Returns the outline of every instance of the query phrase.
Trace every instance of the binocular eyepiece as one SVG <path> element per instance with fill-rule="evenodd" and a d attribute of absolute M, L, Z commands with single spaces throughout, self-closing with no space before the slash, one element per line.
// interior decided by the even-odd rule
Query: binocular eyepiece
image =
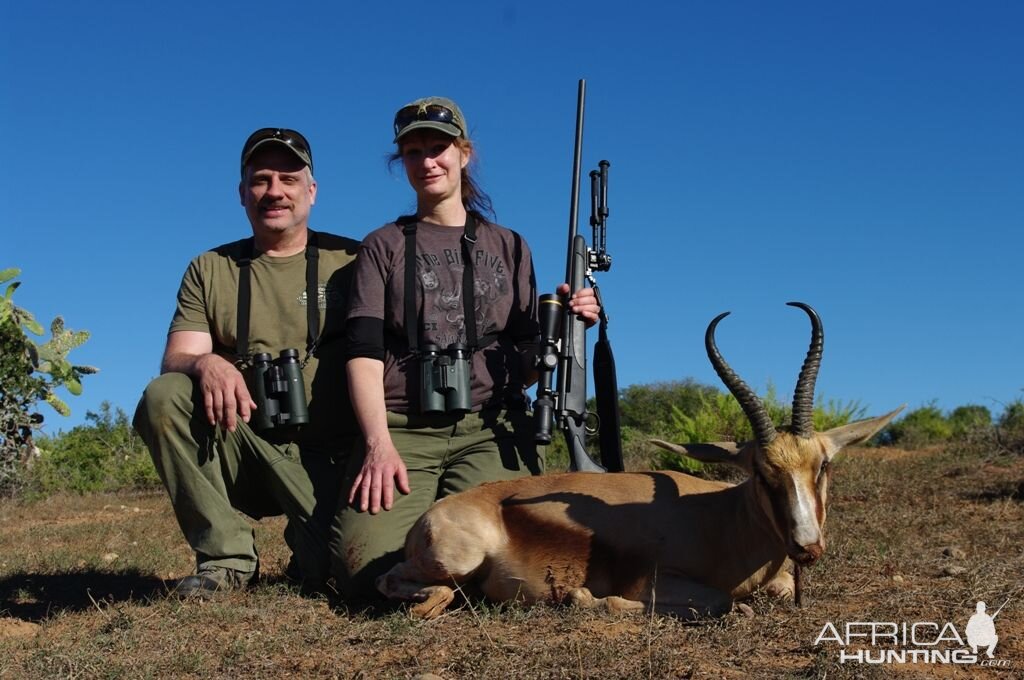
<path fill-rule="evenodd" d="M 466 345 L 461 343 L 453 343 L 443 350 L 438 345 L 431 343 L 424 343 L 419 350 L 420 370 L 420 409 L 422 413 L 463 413 L 472 410 L 472 399 L 470 383 L 471 368 L 470 363 L 472 353 Z"/>
<path fill-rule="evenodd" d="M 309 423 L 309 415 L 299 357 L 299 350 L 292 348 L 281 350 L 278 359 L 273 359 L 270 353 L 261 353 L 254 355 L 251 369 L 254 389 L 254 400 L 257 406 L 252 422 L 253 429 L 259 431 Z"/>

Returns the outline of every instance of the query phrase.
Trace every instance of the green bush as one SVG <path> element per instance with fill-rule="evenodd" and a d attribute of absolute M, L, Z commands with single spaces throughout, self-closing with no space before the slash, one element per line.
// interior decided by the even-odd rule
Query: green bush
<path fill-rule="evenodd" d="M 688 412 L 696 412 L 702 402 L 719 394 L 717 389 L 689 378 L 682 380 L 633 385 L 619 391 L 619 403 L 623 458 L 626 469 L 645 469 L 651 466 L 651 458 L 659 455 L 647 440 L 653 437 L 667 437 L 672 430 L 671 422 L 673 409 L 681 408 Z M 561 431 L 555 428 L 552 433 L 552 443 L 546 447 L 546 463 L 548 472 L 558 472 L 566 470 L 569 464 L 568 449 Z M 597 436 L 587 438 L 587 451 L 596 461 L 600 461 L 600 446 Z M 596 398 L 588 399 L 587 407 L 590 412 L 596 412 Z"/>
<path fill-rule="evenodd" d="M 621 422 L 623 426 L 650 434 L 667 436 L 671 430 L 671 420 L 674 409 L 678 409 L 687 414 L 696 413 L 704 402 L 719 392 L 715 387 L 702 384 L 692 379 L 677 381 L 668 381 L 645 385 L 632 385 L 620 391 L 619 400 Z"/>
<path fill-rule="evenodd" d="M 652 437 L 683 443 L 715 441 L 745 441 L 752 438 L 752 431 L 746 416 L 733 396 L 717 388 L 688 379 L 633 385 L 619 391 L 619 402 L 623 456 L 626 469 L 664 468 L 695 472 L 702 470 L 700 463 L 680 457 L 648 443 Z M 850 422 L 864 416 L 865 410 L 857 401 L 839 402 L 818 397 L 813 413 L 815 428 L 820 431 Z M 776 426 L 787 426 L 791 419 L 791 406 L 778 398 L 774 385 L 769 384 L 762 400 Z M 547 447 L 546 458 L 548 471 L 555 472 L 568 469 L 568 454 L 563 436 L 555 429 L 552 443 Z M 599 459 L 599 444 L 595 437 L 588 440 L 588 450 L 595 459 Z M 589 399 L 588 410 L 596 411 L 595 399 Z"/>
<path fill-rule="evenodd" d="M 897 446 L 907 449 L 914 449 L 946 442 L 953 436 L 953 428 L 949 421 L 934 402 L 910 412 L 904 417 L 888 426 L 880 435 L 880 442 L 886 445 Z"/>
<path fill-rule="evenodd" d="M 647 443 L 648 436 L 627 425 L 621 425 L 621 445 L 624 464 L 626 469 L 642 469 L 648 467 L 649 453 Z M 569 455 L 568 446 L 561 430 L 553 427 L 552 434 L 552 442 L 546 446 L 544 453 L 547 473 L 557 473 L 567 471 L 569 467 Z M 601 460 L 600 440 L 596 435 L 587 437 L 586 445 L 588 453 L 594 461 L 600 464 Z"/>
<path fill-rule="evenodd" d="M 1017 400 L 1007 405 L 1003 413 L 998 420 L 997 433 L 1000 444 L 1011 451 L 1024 454 L 1024 401 Z"/>
<path fill-rule="evenodd" d="M 979 405 L 965 405 L 955 408 L 948 417 L 952 437 L 959 439 L 969 438 L 985 434 L 992 428 L 992 416 L 990 411 L 987 407 Z"/>
<path fill-rule="evenodd" d="M 19 327 L 9 318 L 0 321 L 0 495 L 9 495 L 20 489 L 25 461 L 33 455 L 32 433 L 41 418 L 37 415 L 29 412 L 30 407 L 45 397 L 45 381 L 34 373 L 30 359 L 29 342 Z"/>
<path fill-rule="evenodd" d="M 45 495 L 60 491 L 83 493 L 129 489 L 154 488 L 161 484 L 147 450 L 130 425 L 127 415 L 119 408 L 113 410 L 109 402 L 102 402 L 99 413 L 88 412 L 86 417 L 90 424 L 78 426 L 65 433 L 39 440 L 40 456 L 31 469 L 29 476 L 30 487 L 35 493 Z"/>
<path fill-rule="evenodd" d="M 98 372 L 94 367 L 74 365 L 67 360 L 68 353 L 89 339 L 88 332 L 67 330 L 61 317 L 55 317 L 50 326 L 51 338 L 44 343 L 37 343 L 28 334 L 41 336 L 45 331 L 29 311 L 14 304 L 13 295 L 21 283 L 13 280 L 21 271 L 11 267 L 0 271 L 0 283 L 8 283 L 0 302 L 0 495 L 11 495 L 21 488 L 26 467 L 35 453 L 33 434 L 43 421 L 43 415 L 35 411 L 39 403 L 46 402 L 60 415 L 68 416 L 71 411 L 55 391 L 62 386 L 73 395 L 81 394 L 81 376 Z"/>
<path fill-rule="evenodd" d="M 1012 430 L 1020 430 L 1024 429 L 1024 401 L 1018 400 L 1008 404 L 999 419 L 999 427 L 1003 429 Z"/>
<path fill-rule="evenodd" d="M 545 464 L 547 472 L 552 473 L 563 472 L 567 470 L 569 465 L 569 456 L 568 449 L 563 433 L 557 428 L 552 428 L 552 442 L 545 447 Z M 595 456 L 598 455 L 593 452 L 590 453 Z"/>
<path fill-rule="evenodd" d="M 856 400 L 841 402 L 830 399 L 826 401 L 823 397 L 818 397 L 813 413 L 813 423 L 816 431 L 821 432 L 853 422 L 867 417 L 867 409 Z"/>
<path fill-rule="evenodd" d="M 666 438 L 677 443 L 697 443 L 719 441 L 743 442 L 753 439 L 752 427 L 737 400 L 729 393 L 714 391 L 710 396 L 702 395 L 694 411 L 690 414 L 678 407 L 673 406 L 669 432 Z M 821 431 L 849 423 L 864 416 L 865 410 L 857 401 L 843 403 L 818 397 L 812 414 L 815 430 Z M 792 418 L 792 407 L 779 399 L 774 385 L 770 384 L 761 400 L 776 428 L 788 425 Z M 690 472 L 700 472 L 704 467 L 698 462 L 670 451 L 659 449 L 656 461 L 659 468 Z"/>

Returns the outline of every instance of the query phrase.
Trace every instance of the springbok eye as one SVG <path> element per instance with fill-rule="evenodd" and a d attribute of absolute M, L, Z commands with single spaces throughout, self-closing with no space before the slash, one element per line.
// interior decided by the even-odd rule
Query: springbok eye
<path fill-rule="evenodd" d="M 826 458 L 821 464 L 817 478 L 819 482 L 825 477 L 829 469 L 830 465 L 830 461 Z"/>

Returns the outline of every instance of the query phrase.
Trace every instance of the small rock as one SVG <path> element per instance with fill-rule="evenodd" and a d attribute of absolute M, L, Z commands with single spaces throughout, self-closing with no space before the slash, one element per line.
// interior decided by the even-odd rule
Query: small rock
<path fill-rule="evenodd" d="M 956 559 L 963 559 L 966 557 L 966 553 L 961 549 L 954 546 L 950 546 L 943 549 L 942 554 L 946 557 Z"/>
<path fill-rule="evenodd" d="M 102 557 L 103 560 L 108 563 L 112 562 L 118 559 L 119 555 L 113 552 L 109 552 L 111 553 L 104 554 Z"/>
<path fill-rule="evenodd" d="M 898 583 L 903 583 L 905 578 L 899 574 L 897 574 L 892 577 L 893 582 Z"/>
<path fill-rule="evenodd" d="M 950 565 L 952 566 L 947 566 L 942 569 L 941 574 L 943 576 L 957 576 L 967 573 L 967 568 L 960 566 L 954 566 Z"/>
<path fill-rule="evenodd" d="M 754 618 L 755 614 L 752 608 L 748 605 L 744 603 L 738 603 L 736 606 L 737 610 L 748 618 Z"/>

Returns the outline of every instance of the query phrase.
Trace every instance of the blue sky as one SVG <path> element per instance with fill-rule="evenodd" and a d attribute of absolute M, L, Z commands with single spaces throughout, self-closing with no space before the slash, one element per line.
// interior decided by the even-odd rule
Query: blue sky
<path fill-rule="evenodd" d="M 319 189 L 312 227 L 358 237 L 410 208 L 413 196 L 402 177 L 387 170 L 393 111 L 411 99 L 435 93 L 460 102 L 480 152 L 479 176 L 502 223 L 521 232 L 532 246 L 541 287 L 553 288 L 564 274 L 577 79 L 588 83 L 584 168 L 611 160 L 608 244 L 614 267 L 598 277 L 609 313 L 620 386 L 688 378 L 718 385 L 703 350 L 703 329 L 719 311 L 734 312 L 719 327 L 719 346 L 737 371 L 759 392 L 771 380 L 783 395 L 792 390 L 808 341 L 807 319 L 784 302 L 801 299 L 815 306 L 824 320 L 827 344 L 817 392 L 830 399 L 859 401 L 874 414 L 898 406 L 981 404 L 1001 413 L 1002 404 L 1024 396 L 1024 321 L 1020 264 L 1024 216 L 1024 5 L 1014 2 L 518 2 L 440 3 L 0 2 L 0 122 L 6 133 L 0 179 L 3 206 L 0 266 L 22 268 L 16 300 L 46 324 L 57 313 L 93 337 L 71 357 L 103 371 L 87 378 L 71 419 L 47 411 L 48 432 L 77 424 L 104 399 L 131 412 L 145 383 L 156 375 L 178 283 L 191 256 L 249 232 L 236 192 L 240 144 L 254 128 L 271 125 L 298 128 L 312 141 Z"/>

